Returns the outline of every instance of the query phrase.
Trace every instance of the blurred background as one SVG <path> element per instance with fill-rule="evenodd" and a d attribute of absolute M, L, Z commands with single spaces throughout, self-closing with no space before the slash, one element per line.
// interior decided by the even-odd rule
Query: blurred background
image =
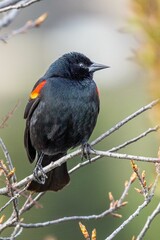
<path fill-rule="evenodd" d="M 45 72 L 52 62 L 66 52 L 75 51 L 82 52 L 95 62 L 109 65 L 110 68 L 95 74 L 95 80 L 100 90 L 101 110 L 96 127 L 90 141 L 94 139 L 124 118 L 152 100 L 148 88 L 149 83 L 144 68 L 140 68 L 135 62 L 131 60 L 133 53 L 138 44 L 134 35 L 125 31 L 131 9 L 129 0 L 110 1 L 102 0 L 82 1 L 74 0 L 48 0 L 39 2 L 21 11 L 15 21 L 9 27 L 1 32 L 3 34 L 24 25 L 27 20 L 36 18 L 44 12 L 48 12 L 48 18 L 39 29 L 34 29 L 24 34 L 15 36 L 9 40 L 7 44 L 0 42 L 0 115 L 1 122 L 8 112 L 13 109 L 19 99 L 20 105 L 4 129 L 1 129 L 1 136 L 8 149 L 16 169 L 18 181 L 32 172 L 34 165 L 29 164 L 23 145 L 23 135 L 25 123 L 23 116 L 24 109 L 30 92 L 34 84 Z M 65 216 L 98 214 L 109 207 L 108 192 L 112 192 L 116 200 L 119 198 L 124 188 L 124 183 L 130 176 L 132 172 L 131 166 L 129 161 L 104 158 L 81 169 L 71 175 L 71 183 L 63 190 L 56 193 L 48 192 L 40 201 L 44 208 L 33 209 L 24 215 L 25 222 L 40 222 L 59 218 Z M 130 203 L 117 213 L 124 215 L 122 219 L 108 216 L 100 220 L 82 221 L 86 226 L 88 230 L 97 229 L 97 240 L 104 239 L 132 213 L 143 200 L 142 196 L 135 191 L 133 186 L 126 200 Z M 77 222 L 68 222 L 39 229 L 26 229 L 18 239 L 33 239 L 34 232 L 34 240 L 55 240 L 74 239 L 79 240 L 83 239 Z M 148 113 L 144 113 L 96 146 L 95 149 L 106 150 L 138 135 L 152 126 Z M 158 149 L 158 142 L 156 132 L 120 152 L 156 157 Z M 141 214 L 141 215 L 128 225 L 115 239 L 131 239 L 133 235 L 138 235 L 148 216 L 153 210 L 159 199 L 158 191 L 155 200 Z M 141 170 L 146 170 L 148 184 L 152 182 L 155 176 L 154 164 L 137 163 Z M 160 217 L 157 217 L 148 232 L 145 239 L 157 239 L 157 231 L 160 235 L 159 224 Z M 68 162 L 68 170 L 82 160 L 78 157 Z M 6 197 L 2 197 L 1 204 L 6 201 Z M 0 182 L 0 187 L 4 186 L 3 182 Z M 0 158 L 4 159 L 2 151 Z M 134 187 L 140 187 L 135 182 Z"/>

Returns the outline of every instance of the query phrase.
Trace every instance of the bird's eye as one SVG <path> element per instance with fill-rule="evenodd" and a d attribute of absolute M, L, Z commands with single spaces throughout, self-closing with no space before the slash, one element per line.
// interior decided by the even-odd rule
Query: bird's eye
<path fill-rule="evenodd" d="M 83 63 L 79 63 L 79 65 L 82 69 L 83 68 L 85 67 Z"/>

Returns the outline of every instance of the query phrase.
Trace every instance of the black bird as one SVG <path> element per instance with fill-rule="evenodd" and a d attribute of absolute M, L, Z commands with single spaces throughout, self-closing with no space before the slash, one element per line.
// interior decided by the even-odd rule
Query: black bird
<path fill-rule="evenodd" d="M 63 188 L 71 180 L 67 171 L 67 164 L 65 163 L 46 174 L 47 176 L 43 173 L 41 177 L 37 176 L 38 170 L 52 162 L 57 160 L 67 154 L 68 149 L 81 145 L 83 149 L 87 146 L 87 142 L 92 133 L 96 123 L 99 110 L 99 96 L 97 87 L 93 79 L 93 72 L 106 68 L 108 67 L 104 65 L 95 63 L 81 53 L 73 52 L 65 54 L 53 63 L 51 65 L 43 77 L 40 78 L 34 86 L 31 92 L 30 97 L 25 109 L 24 117 L 26 120 L 26 126 L 24 136 L 24 143 L 29 160 L 31 163 L 37 158 L 37 163 L 34 172 L 35 179 L 29 185 L 28 190 L 39 192 L 50 190 L 57 191 Z"/>

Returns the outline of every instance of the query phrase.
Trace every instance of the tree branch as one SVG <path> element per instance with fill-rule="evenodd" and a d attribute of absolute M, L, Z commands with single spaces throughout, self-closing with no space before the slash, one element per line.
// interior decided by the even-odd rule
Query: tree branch
<path fill-rule="evenodd" d="M 122 144 L 116 147 L 114 147 L 108 151 L 112 152 L 115 152 L 123 148 L 124 148 L 129 145 L 135 142 L 136 142 L 142 138 L 146 137 L 147 135 L 153 132 L 155 132 L 159 130 L 160 128 L 160 126 L 156 126 L 152 128 L 150 128 L 146 131 L 136 137 L 131 139 L 132 140 L 129 140 Z"/>
<path fill-rule="evenodd" d="M 17 235 L 22 232 L 23 228 L 38 227 L 42 227 L 67 221 L 82 220 L 98 219 L 110 214 L 116 217 L 120 217 L 120 215 L 113 212 L 121 207 L 126 205 L 126 202 L 123 201 L 127 194 L 133 181 L 136 179 L 134 175 L 126 185 L 125 183 L 125 188 L 119 200 L 115 201 L 110 193 L 110 208 L 97 215 L 96 214 L 88 216 L 77 216 L 65 217 L 50 221 L 39 223 L 30 223 L 26 224 L 21 222 L 19 217 L 25 212 L 31 209 L 43 195 L 45 193 L 40 193 L 33 199 L 31 194 L 25 194 L 26 199 L 25 203 L 22 205 L 21 209 L 18 209 L 17 199 L 21 196 L 22 192 L 27 189 L 27 185 L 34 179 L 33 173 L 25 178 L 18 182 L 11 182 L 11 178 L 8 178 L 9 184 L 5 187 L 0 189 L 0 195 L 7 195 L 11 194 L 11 198 L 0 210 L 2 211 L 13 202 L 14 210 L 10 217 L 7 220 L 7 221 L 0 225 L 0 229 L 1 233 L 6 227 L 13 226 L 15 227 L 9 239 L 15 239 Z M 89 162 L 93 162 L 104 156 L 121 159 L 141 161 L 146 162 L 159 163 L 160 159 L 156 158 L 140 156 L 119 153 L 115 153 L 115 151 L 119 150 L 143 138 L 149 134 L 158 130 L 159 126 L 153 127 L 155 128 L 150 128 L 136 137 L 133 138 L 109 150 L 105 151 L 94 150 L 90 149 L 90 154 L 96 155 L 90 161 L 86 161 L 81 163 L 77 165 L 69 171 L 70 174 L 89 163 Z M 121 121 L 109 130 L 104 134 L 103 134 L 90 144 L 94 145 L 115 131 L 140 114 L 158 104 L 160 100 L 156 100 L 140 109 L 126 118 Z M 146 190 L 145 195 L 146 199 L 144 201 L 131 216 L 118 227 L 107 239 L 112 239 L 113 236 L 117 235 L 119 231 L 123 228 L 136 217 L 143 208 L 148 205 L 152 198 L 155 189 L 156 183 L 155 183 L 150 192 Z M 81 154 L 81 149 L 79 149 L 63 157 L 55 162 L 52 162 L 47 166 L 43 168 L 44 172 L 46 173 L 57 167 L 61 165 L 65 162 L 74 157 Z M 7 150 L 2 140 L 0 138 L 0 145 L 4 153 L 9 170 L 11 172 L 13 168 L 12 162 Z M 41 172 L 38 172 L 39 176 L 41 175 Z M 6 172 L 6 176 L 8 176 L 8 172 Z M 139 181 L 141 182 L 139 176 Z M 19 189 L 25 187 L 21 190 Z"/>
<path fill-rule="evenodd" d="M 13 5 L 9 4 L 8 6 L 4 7 L 0 7 L 0 13 L 8 11 L 14 9 L 20 9 L 30 6 L 30 5 L 40 1 L 43 1 L 41 0 L 23 0 L 19 1 L 13 1 L 17 4 L 11 4 Z M 3 3 L 4 5 L 4 0 Z"/>
<path fill-rule="evenodd" d="M 113 132 L 117 131 L 117 130 L 128 122 L 136 117 L 142 113 L 150 109 L 154 106 L 158 104 L 159 102 L 160 104 L 160 99 L 159 99 L 152 101 L 152 102 L 145 106 L 141 108 L 137 111 L 127 117 L 118 123 L 113 127 L 106 132 L 100 136 L 95 140 L 91 142 L 92 147 L 93 146 L 101 141 L 105 138 L 112 134 Z"/>
<path fill-rule="evenodd" d="M 0 9 L 3 8 L 7 7 L 11 5 L 13 5 L 21 1 L 22 0 L 4 0 L 0 2 Z"/>
<path fill-rule="evenodd" d="M 25 25 L 17 29 L 12 31 L 10 34 L 5 34 L 7 35 L 0 36 L 0 40 L 6 43 L 7 43 L 7 40 L 14 36 L 16 36 L 16 35 L 25 33 L 29 30 L 40 26 L 46 19 L 48 15 L 47 13 L 44 13 L 41 15 L 36 19 L 34 21 L 30 20 L 25 23 Z"/>
<path fill-rule="evenodd" d="M 140 233 L 137 237 L 136 240 L 140 240 L 143 239 L 143 238 L 145 234 L 149 228 L 151 224 L 154 219 L 160 212 L 160 202 L 152 213 L 148 218 L 143 228 Z"/>
<path fill-rule="evenodd" d="M 143 203 L 139 206 L 133 214 L 128 217 L 128 219 L 123 222 L 112 234 L 105 239 L 106 240 L 110 240 L 114 238 L 124 227 L 130 223 L 133 219 L 139 215 L 142 210 L 143 209 L 149 204 L 152 199 L 154 195 L 155 190 L 158 182 L 159 176 L 158 174 L 157 176 L 154 183 L 150 193 Z"/>
<path fill-rule="evenodd" d="M 4 17 L 0 19 L 0 29 L 4 28 L 2 27 L 7 27 L 15 18 L 17 15 L 19 11 L 20 10 L 14 9 L 10 11 L 4 16 Z"/>
<path fill-rule="evenodd" d="M 108 215 L 108 214 L 112 214 L 113 212 L 118 210 L 120 208 L 126 205 L 126 202 L 123 202 L 124 199 L 127 195 L 132 183 L 133 183 L 133 179 L 132 176 L 131 176 L 129 181 L 127 185 L 126 184 L 123 192 L 119 199 L 120 200 L 114 201 L 114 203 L 111 202 L 110 207 L 110 208 L 97 215 L 81 216 L 75 216 L 65 217 L 54 220 L 48 221 L 41 223 L 31 223 L 27 224 L 25 223 L 21 223 L 20 226 L 26 228 L 34 228 L 45 227 L 51 225 L 60 223 L 68 221 L 83 220 L 87 220 L 96 219 L 96 220 L 104 217 Z"/>

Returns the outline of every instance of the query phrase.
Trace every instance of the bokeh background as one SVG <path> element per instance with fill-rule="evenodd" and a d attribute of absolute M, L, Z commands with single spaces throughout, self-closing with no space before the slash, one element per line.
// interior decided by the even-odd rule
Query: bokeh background
<path fill-rule="evenodd" d="M 0 42 L 0 117 L 1 121 L 5 116 L 16 104 L 20 99 L 20 105 L 4 129 L 1 129 L 1 136 L 7 147 L 12 158 L 16 171 L 19 180 L 31 173 L 34 166 L 29 164 L 23 145 L 23 135 L 25 123 L 23 117 L 24 108 L 33 85 L 44 73 L 53 61 L 66 52 L 75 51 L 81 52 L 96 62 L 109 65 L 109 69 L 96 73 L 95 79 L 100 91 L 101 109 L 97 125 L 91 138 L 91 141 L 121 120 L 142 106 L 148 103 L 151 99 L 148 89 L 148 81 L 143 69 L 131 59 L 133 55 L 132 50 L 136 48 L 138 44 L 133 34 L 125 32 L 130 14 L 130 0 L 111 1 L 99 0 L 86 1 L 70 0 L 48 0 L 39 2 L 21 11 L 15 21 L 8 28 L 3 30 L 2 34 L 22 26 L 29 19 L 34 19 L 44 12 L 48 12 L 48 18 L 41 27 L 10 39 L 7 44 Z M 109 207 L 108 192 L 111 191 L 117 200 L 123 190 L 125 180 L 129 179 L 132 172 L 131 166 L 129 161 L 104 158 L 83 168 L 71 175 L 71 183 L 64 190 L 57 193 L 48 192 L 40 201 L 44 208 L 33 209 L 24 215 L 25 222 L 40 222 L 59 218 L 64 216 L 97 214 Z M 130 215 L 144 199 L 132 188 L 126 199 L 130 204 L 118 212 L 123 215 L 122 219 L 108 216 L 100 220 L 82 221 L 86 226 L 88 230 L 97 229 L 97 239 L 104 239 Z M 26 229 L 18 239 L 48 240 L 53 239 L 57 240 L 72 239 L 79 240 L 83 239 L 77 222 L 75 221 L 38 229 Z M 148 113 L 144 113 L 96 146 L 97 149 L 103 150 L 108 149 L 136 136 L 152 126 Z M 157 134 L 152 134 L 121 152 L 156 157 L 158 149 L 158 141 Z M 128 225 L 115 239 L 131 239 L 133 235 L 137 235 L 159 199 L 159 193 L 157 192 L 153 203 L 142 212 L 140 216 Z M 157 217 L 148 232 L 145 239 L 157 239 L 160 234 L 159 225 L 160 217 Z M 145 169 L 148 183 L 152 182 L 155 176 L 154 164 L 137 163 L 141 170 Z M 79 156 L 68 163 L 68 169 L 80 162 Z M 6 197 L 2 197 L 1 204 L 6 201 Z M 4 159 L 2 151 L 0 158 Z M 138 186 L 135 182 L 134 187 Z M 3 187 L 3 182 L 0 183 Z"/>

